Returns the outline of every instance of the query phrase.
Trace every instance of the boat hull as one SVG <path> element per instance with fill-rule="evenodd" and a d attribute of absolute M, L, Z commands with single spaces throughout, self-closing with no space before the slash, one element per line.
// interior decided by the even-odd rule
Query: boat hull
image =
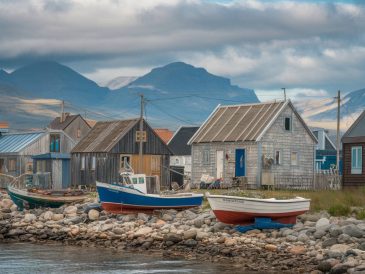
<path fill-rule="evenodd" d="M 100 202 L 104 210 L 113 213 L 127 213 L 142 212 L 151 213 L 155 210 L 160 209 L 184 209 L 201 206 L 203 199 L 203 195 L 197 194 L 191 194 L 187 196 L 164 196 L 149 194 L 145 194 L 137 190 L 126 187 L 101 183 L 97 182 L 97 189 Z"/>
<path fill-rule="evenodd" d="M 20 190 L 10 187 L 8 187 L 7 191 L 9 195 L 12 200 L 17 206 L 19 210 L 23 210 L 24 208 L 29 209 L 39 208 L 42 207 L 57 208 L 65 204 L 83 201 L 86 197 L 85 196 L 79 197 L 50 197 L 39 195 L 28 193 L 24 190 Z"/>
<path fill-rule="evenodd" d="M 286 200 L 264 199 L 255 199 L 231 196 L 213 195 L 208 195 L 208 200 L 217 219 L 221 222 L 229 224 L 242 225 L 246 225 L 253 224 L 256 217 L 263 217 L 270 218 L 274 221 L 285 224 L 295 224 L 297 216 L 302 214 L 309 210 L 310 200 L 301 198 Z"/>

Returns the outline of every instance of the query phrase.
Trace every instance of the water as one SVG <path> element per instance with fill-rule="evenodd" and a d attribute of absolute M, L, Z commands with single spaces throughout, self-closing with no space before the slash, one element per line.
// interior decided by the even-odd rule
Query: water
<path fill-rule="evenodd" d="M 16 273 L 22 274 L 29 273 L 125 273 L 131 274 L 138 273 L 231 273 L 239 271 L 239 269 L 232 269 L 233 266 L 217 264 L 213 264 L 209 262 L 163 259 L 162 258 L 147 254 L 123 253 L 105 249 L 75 247 L 56 245 L 37 245 L 25 243 L 13 244 L 8 244 L 0 243 L 0 273 L 7 273 L 9 274 Z"/>

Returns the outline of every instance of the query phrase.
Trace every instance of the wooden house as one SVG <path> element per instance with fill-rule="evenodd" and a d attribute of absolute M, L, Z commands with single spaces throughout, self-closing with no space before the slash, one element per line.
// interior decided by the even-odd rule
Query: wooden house
<path fill-rule="evenodd" d="M 95 185 L 96 180 L 103 182 L 110 183 L 118 181 L 120 172 L 127 171 L 131 166 L 135 173 L 144 173 L 148 176 L 159 175 L 161 186 L 169 187 L 169 159 L 171 152 L 168 147 L 163 141 L 148 124 L 144 119 L 143 122 L 143 127 L 146 134 L 146 140 L 143 144 L 143 170 L 138 170 L 139 164 L 139 144 L 136 140 L 136 135 L 139 130 L 139 123 L 140 119 L 97 122 L 91 130 L 76 146 L 71 153 L 71 161 L 72 185 Z"/>
<path fill-rule="evenodd" d="M 61 130 L 67 134 L 68 136 L 72 138 L 75 143 L 77 143 L 90 131 L 91 127 L 87 121 L 83 119 L 83 118 L 80 114 L 74 115 L 70 115 L 70 113 L 62 113 L 60 117 L 56 117 L 48 126 L 49 129 L 54 130 Z"/>
<path fill-rule="evenodd" d="M 32 173 L 34 168 L 32 156 L 48 153 L 69 153 L 75 145 L 75 141 L 61 130 L 45 130 L 45 131 L 18 133 L 3 133 L 0 137 L 0 172 L 14 176 L 18 176 L 24 173 Z"/>
<path fill-rule="evenodd" d="M 365 163 L 364 159 L 365 149 L 365 110 L 345 133 L 342 138 L 342 142 L 343 166 L 343 187 L 358 187 L 365 186 Z"/>
<path fill-rule="evenodd" d="M 192 182 L 197 185 L 200 181 L 203 174 L 221 179 L 226 182 L 230 182 L 234 179 L 239 178 L 251 188 L 274 184 L 285 187 L 304 187 L 308 188 L 313 187 L 315 150 L 317 142 L 316 138 L 296 110 L 289 100 L 266 103 L 218 106 L 189 141 L 192 146 Z"/>

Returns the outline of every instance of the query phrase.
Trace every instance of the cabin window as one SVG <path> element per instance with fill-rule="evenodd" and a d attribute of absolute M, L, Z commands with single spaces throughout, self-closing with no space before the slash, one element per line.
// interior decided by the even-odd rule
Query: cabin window
<path fill-rule="evenodd" d="M 81 159 L 81 170 L 85 170 L 85 156 L 82 156 Z"/>
<path fill-rule="evenodd" d="M 139 177 L 138 180 L 139 185 L 140 184 L 144 184 L 144 178 L 143 177 Z"/>
<path fill-rule="evenodd" d="M 94 156 L 93 155 L 91 165 L 91 169 L 94 170 L 96 169 L 96 157 Z"/>
<path fill-rule="evenodd" d="M 203 164 L 208 165 L 210 162 L 210 151 L 208 150 L 204 150 L 203 153 L 203 158 L 202 160 Z"/>
<path fill-rule="evenodd" d="M 292 121 L 290 117 L 285 117 L 284 122 L 284 126 L 286 131 L 291 131 L 292 129 Z"/>
<path fill-rule="evenodd" d="M 8 159 L 8 170 L 9 172 L 13 172 L 16 171 L 16 159 L 14 158 L 10 158 L 12 159 Z"/>
<path fill-rule="evenodd" d="M 351 148 L 351 173 L 354 174 L 362 174 L 362 147 L 360 146 L 355 146 Z"/>
<path fill-rule="evenodd" d="M 120 170 L 130 170 L 131 168 L 130 161 L 131 163 L 131 156 L 129 155 L 120 155 Z"/>
<path fill-rule="evenodd" d="M 58 134 L 51 134 L 50 137 L 50 152 L 60 152 L 60 135 Z"/>
<path fill-rule="evenodd" d="M 298 152 L 291 152 L 291 165 L 296 166 L 298 165 Z"/>
<path fill-rule="evenodd" d="M 77 138 L 81 138 L 81 130 L 79 127 L 77 130 Z"/>
<path fill-rule="evenodd" d="M 274 161 L 276 165 L 280 165 L 281 163 L 281 154 L 280 150 L 275 150 L 275 157 Z"/>

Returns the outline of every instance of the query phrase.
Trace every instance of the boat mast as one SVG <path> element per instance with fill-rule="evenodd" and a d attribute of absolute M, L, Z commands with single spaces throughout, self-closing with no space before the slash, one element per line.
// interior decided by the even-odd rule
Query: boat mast
<path fill-rule="evenodd" d="M 139 168 L 139 173 L 143 173 L 143 134 L 143 120 L 144 102 L 144 95 L 142 94 L 140 94 L 140 114 L 139 133 Z"/>

